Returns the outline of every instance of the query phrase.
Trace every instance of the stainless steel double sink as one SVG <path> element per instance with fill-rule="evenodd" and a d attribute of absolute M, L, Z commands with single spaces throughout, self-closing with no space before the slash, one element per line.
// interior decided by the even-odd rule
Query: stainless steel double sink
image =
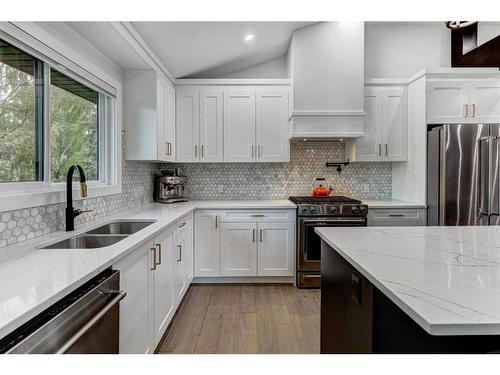
<path fill-rule="evenodd" d="M 139 231 L 154 223 L 154 220 L 147 220 L 143 221 L 118 221 L 109 223 L 86 232 L 86 233 L 74 236 L 50 245 L 42 247 L 41 249 L 92 249 L 110 246 Z"/>

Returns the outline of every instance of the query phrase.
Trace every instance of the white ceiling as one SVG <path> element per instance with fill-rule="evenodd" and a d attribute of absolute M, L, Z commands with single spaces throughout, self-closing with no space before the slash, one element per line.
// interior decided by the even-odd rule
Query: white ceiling
<path fill-rule="evenodd" d="M 207 78 L 220 76 L 281 56 L 285 54 L 293 31 L 313 23 L 311 22 L 133 22 L 132 24 L 171 73 L 177 78 L 189 76 Z M 245 42 L 242 37 L 249 33 L 255 33 L 255 38 L 249 43 Z"/>

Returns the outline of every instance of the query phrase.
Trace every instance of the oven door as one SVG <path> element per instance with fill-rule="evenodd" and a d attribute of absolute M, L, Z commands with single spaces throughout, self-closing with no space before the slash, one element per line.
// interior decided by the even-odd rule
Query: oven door
<path fill-rule="evenodd" d="M 315 227 L 345 227 L 366 226 L 366 218 L 359 217 L 355 218 L 348 218 L 342 217 L 336 218 L 328 217 L 330 218 L 318 217 L 314 218 L 308 217 L 299 217 L 298 240 L 298 271 L 320 271 L 321 247 L 321 240 L 318 234 L 314 230 Z"/>

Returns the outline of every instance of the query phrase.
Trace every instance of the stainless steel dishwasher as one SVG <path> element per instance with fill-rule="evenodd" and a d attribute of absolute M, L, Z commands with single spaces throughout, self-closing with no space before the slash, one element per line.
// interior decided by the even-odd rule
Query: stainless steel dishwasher
<path fill-rule="evenodd" d="M 107 269 L 5 337 L 0 340 L 0 353 L 32 353 L 47 354 L 51 353 L 90 354 L 111 354 L 119 352 L 119 303 L 127 294 L 123 291 L 119 291 L 119 272 Z"/>

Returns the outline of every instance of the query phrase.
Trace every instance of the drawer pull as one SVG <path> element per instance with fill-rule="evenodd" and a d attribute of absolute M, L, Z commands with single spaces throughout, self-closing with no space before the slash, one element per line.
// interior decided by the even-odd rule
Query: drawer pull
<path fill-rule="evenodd" d="M 186 222 L 182 223 L 182 224 L 177 227 L 180 228 L 181 228 L 185 226 L 186 224 Z"/>
<path fill-rule="evenodd" d="M 263 214 L 253 214 L 249 216 L 253 217 L 265 217 L 265 215 Z"/>
<path fill-rule="evenodd" d="M 312 279 L 321 278 L 321 275 L 317 274 L 315 275 L 303 275 L 303 278 L 306 279 Z"/>
<path fill-rule="evenodd" d="M 403 217 L 406 215 L 402 214 L 389 214 L 389 217 Z"/>
<path fill-rule="evenodd" d="M 150 269 L 151 270 L 156 270 L 157 263 L 156 254 L 156 248 L 152 247 L 154 248 L 150 248 L 151 253 L 152 251 L 153 258 L 152 265 Z"/>

